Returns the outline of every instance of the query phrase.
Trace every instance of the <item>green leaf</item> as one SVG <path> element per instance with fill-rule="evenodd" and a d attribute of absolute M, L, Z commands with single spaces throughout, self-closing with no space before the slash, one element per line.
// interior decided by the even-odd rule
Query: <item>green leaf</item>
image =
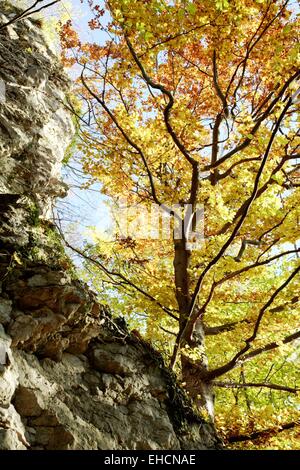
<path fill-rule="evenodd" d="M 153 36 L 153 34 L 151 32 L 147 31 L 145 31 L 144 35 L 144 39 L 147 41 L 151 39 Z"/>
<path fill-rule="evenodd" d="M 143 33 L 145 30 L 145 23 L 141 22 L 138 22 L 137 25 L 137 29 L 138 31 Z"/>
<path fill-rule="evenodd" d="M 283 29 L 283 33 L 286 34 L 288 34 L 291 30 L 292 29 L 291 25 L 286 25 Z"/>
<path fill-rule="evenodd" d="M 188 4 L 187 8 L 188 12 L 192 15 L 196 15 L 195 14 L 197 10 L 197 9 L 194 3 L 189 3 L 191 4 Z"/>
<path fill-rule="evenodd" d="M 216 0 L 216 6 L 217 10 L 221 11 L 226 10 L 229 6 L 229 1 L 227 0 Z"/>
<path fill-rule="evenodd" d="M 179 20 L 182 20 L 183 19 L 185 15 L 185 11 L 184 9 L 180 9 L 178 12 L 178 16 Z"/>

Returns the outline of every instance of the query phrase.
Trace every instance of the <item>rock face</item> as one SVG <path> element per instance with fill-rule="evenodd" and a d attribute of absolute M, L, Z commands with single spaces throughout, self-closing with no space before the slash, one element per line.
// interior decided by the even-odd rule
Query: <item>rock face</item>
<path fill-rule="evenodd" d="M 35 194 L 38 199 L 41 209 L 47 207 L 47 202 L 55 196 L 62 195 L 66 189 L 59 180 L 60 164 L 67 146 L 73 133 L 73 127 L 67 111 L 63 105 L 68 87 L 68 81 L 62 70 L 60 65 L 55 56 L 47 46 L 41 30 L 30 19 L 25 19 L 0 31 L 0 77 L 1 81 L 0 146 L 1 164 L 0 189 L 2 193 L 27 194 Z M 5 23 L 17 13 L 6 6 L 7 2 L 1 1 L 0 18 L 1 23 Z"/>
<path fill-rule="evenodd" d="M 114 319 L 108 310 L 98 304 L 94 294 L 72 274 L 72 267 L 65 254 L 58 235 L 51 223 L 45 219 L 48 208 L 56 196 L 65 194 L 65 187 L 59 178 L 60 163 L 73 132 L 71 119 L 64 106 L 65 97 L 69 84 L 57 59 L 46 45 L 40 28 L 34 21 L 26 19 L 0 31 L 0 82 L 5 92 L 0 111 L 0 401 L 0 449 L 213 449 L 219 446 L 213 427 L 193 412 L 188 400 L 164 365 L 161 356 L 148 344 L 129 332 L 121 320 Z M 0 0 L 0 23 L 6 22 L 16 11 Z"/>

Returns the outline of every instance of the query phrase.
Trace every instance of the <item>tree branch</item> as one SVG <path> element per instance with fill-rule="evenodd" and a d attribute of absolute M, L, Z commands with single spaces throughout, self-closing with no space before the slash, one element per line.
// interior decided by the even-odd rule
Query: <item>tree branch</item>
<path fill-rule="evenodd" d="M 280 348 L 281 344 L 280 342 L 276 342 L 274 341 L 260 348 L 255 349 L 249 353 L 244 356 L 239 362 L 243 362 L 243 363 L 253 359 L 255 357 L 265 352 L 268 352 L 275 349 Z M 291 334 L 286 337 L 282 340 L 282 344 L 289 344 L 289 343 L 294 341 L 300 338 L 300 331 Z"/>
<path fill-rule="evenodd" d="M 217 281 L 216 280 L 216 285 L 219 285 L 236 276 L 243 273 L 248 272 L 248 271 L 257 267 L 265 265 L 282 257 L 291 254 L 295 254 L 300 252 L 300 248 L 299 248 L 295 250 L 288 250 L 286 251 L 273 256 L 265 260 L 253 263 L 253 264 L 246 266 L 236 271 L 230 273 L 223 278 Z"/>
<path fill-rule="evenodd" d="M 223 113 L 218 113 L 216 117 L 213 129 L 212 142 L 211 163 L 212 164 L 216 163 L 218 158 L 219 144 L 219 137 L 220 127 L 223 119 L 222 114 Z M 211 174 L 210 179 L 212 183 L 212 185 L 215 185 L 218 179 L 218 170 L 214 169 Z"/>
<path fill-rule="evenodd" d="M 224 173 L 218 174 L 218 182 L 223 179 L 230 175 L 231 175 L 232 171 L 235 167 L 240 165 L 246 163 L 253 161 L 260 161 L 261 157 L 253 157 L 251 158 L 245 158 L 238 161 L 232 164 L 232 166 L 227 169 Z"/>
<path fill-rule="evenodd" d="M 166 212 L 175 217 L 181 221 L 178 215 L 171 209 L 164 204 L 159 201 L 156 191 L 154 180 L 146 158 L 142 150 L 127 134 L 119 123 L 116 117 L 107 106 L 105 102 L 95 93 L 91 89 L 87 84 L 84 77 L 85 64 L 81 74 L 81 80 L 84 86 L 88 91 L 96 100 L 102 107 L 113 121 L 117 128 L 130 146 L 135 149 L 140 156 L 144 165 L 150 183 L 151 193 L 153 199 L 155 203 L 161 206 Z"/>
<path fill-rule="evenodd" d="M 35 3 L 25 10 L 16 16 L 6 23 L 2 25 L 0 25 L 0 30 L 1 30 L 20 20 L 25 18 L 35 13 L 37 13 L 43 10 L 44 9 L 49 7 L 61 1 L 62 0 L 55 0 L 45 5 L 44 5 L 37 9 L 33 11 L 31 10 L 34 8 L 40 3 L 44 1 L 45 0 L 36 0 Z"/>
<path fill-rule="evenodd" d="M 290 423 L 281 424 L 279 428 L 270 428 L 258 431 L 255 431 L 249 434 L 232 435 L 227 438 L 227 442 L 231 443 L 238 442 L 242 442 L 250 440 L 255 440 L 261 438 L 265 438 L 287 430 L 295 428 L 295 427 L 300 425 L 300 420 L 296 420 L 298 421 L 288 422 Z"/>
<path fill-rule="evenodd" d="M 258 190 L 255 196 L 255 199 L 259 198 L 268 188 L 269 185 L 273 183 L 277 183 L 278 185 L 277 180 L 273 179 L 274 175 L 278 173 L 282 168 L 285 163 L 291 158 L 289 157 L 283 157 L 281 160 L 273 170 L 269 178 Z M 251 195 L 241 206 L 234 216 L 233 220 L 229 223 L 224 224 L 224 226 L 218 231 L 217 235 L 221 235 L 221 234 L 226 232 L 226 231 L 241 215 L 245 209 L 251 197 Z"/>
<path fill-rule="evenodd" d="M 185 36 L 195 31 L 203 28 L 210 25 L 211 23 L 209 22 L 204 24 L 196 26 L 186 31 L 181 32 L 174 35 L 171 35 L 147 48 L 147 49 L 144 53 L 139 55 L 139 58 L 141 58 L 149 52 L 155 48 L 167 43 L 180 37 Z"/>
<path fill-rule="evenodd" d="M 167 98 L 168 102 L 163 111 L 165 124 L 168 132 L 170 135 L 173 141 L 182 154 L 192 167 L 192 181 L 191 188 L 190 203 L 194 205 L 196 200 L 199 184 L 199 164 L 189 153 L 186 148 L 179 139 L 170 122 L 170 113 L 172 108 L 174 104 L 174 99 L 172 93 L 168 90 L 162 85 L 153 81 L 150 77 L 146 72 L 133 47 L 127 35 L 125 33 L 125 39 L 130 52 L 136 64 L 140 70 L 145 81 L 149 86 L 162 92 Z"/>
<path fill-rule="evenodd" d="M 174 367 L 177 359 L 178 350 L 179 350 L 182 339 L 190 336 L 192 332 L 194 322 L 197 320 L 199 314 L 195 308 L 198 296 L 201 289 L 202 283 L 206 275 L 214 265 L 218 262 L 232 242 L 238 234 L 248 214 L 250 208 L 257 195 L 259 183 L 271 149 L 275 137 L 283 119 L 291 103 L 291 98 L 289 98 L 285 106 L 278 119 L 268 143 L 265 153 L 255 179 L 254 186 L 250 198 L 248 199 L 242 215 L 236 224 L 231 234 L 216 256 L 210 261 L 199 277 L 193 294 L 189 311 L 187 317 L 187 321 L 179 333 L 175 344 L 171 362 L 171 367 Z"/>
<path fill-rule="evenodd" d="M 213 54 L 213 82 L 218 96 L 223 106 L 223 112 L 226 117 L 228 116 L 228 107 L 227 103 L 226 98 L 220 87 L 218 80 L 218 74 L 216 56 L 216 52 L 214 49 Z"/>
<path fill-rule="evenodd" d="M 218 161 L 219 139 L 220 127 L 222 123 L 224 116 L 228 118 L 228 107 L 225 95 L 223 93 L 219 85 L 218 78 L 218 74 L 216 56 L 216 52 L 214 49 L 213 54 L 213 81 L 216 92 L 223 106 L 222 111 L 217 114 L 214 125 L 213 130 L 212 143 L 211 164 L 213 165 Z M 216 169 L 211 176 L 211 181 L 214 186 L 217 181 L 218 174 Z"/>
<path fill-rule="evenodd" d="M 240 262 L 242 258 L 244 252 L 248 244 L 249 245 L 255 246 L 259 246 L 263 243 L 259 240 L 255 240 L 243 239 L 242 242 L 241 247 L 238 254 L 235 258 L 235 261 Z"/>
<path fill-rule="evenodd" d="M 112 276 L 117 277 L 122 280 L 131 287 L 133 288 L 143 295 L 151 301 L 158 305 L 161 309 L 171 317 L 177 321 L 178 321 L 178 317 L 168 308 L 161 304 L 157 299 L 147 292 L 142 289 L 119 272 L 112 271 L 108 269 L 97 259 L 92 258 L 82 251 L 75 247 L 70 244 L 66 239 L 63 233 L 61 228 L 57 225 L 56 226 L 66 246 L 73 251 L 86 260 L 90 262 L 99 268 L 108 276 Z"/>
<path fill-rule="evenodd" d="M 244 383 L 225 382 L 213 381 L 211 384 L 214 386 L 224 388 L 246 388 L 250 387 L 259 388 L 265 388 L 277 390 L 281 391 L 285 391 L 290 393 L 297 394 L 298 391 L 300 391 L 300 388 L 292 388 L 287 386 L 276 384 L 266 382 L 258 383 L 254 382 Z"/>
<path fill-rule="evenodd" d="M 251 336 L 245 340 L 246 345 L 239 351 L 236 354 L 228 363 L 214 370 L 208 371 L 207 375 L 207 379 L 211 380 L 222 375 L 226 373 L 235 367 L 239 362 L 243 362 L 248 359 L 245 358 L 245 354 L 251 347 L 252 342 L 255 340 L 262 320 L 266 312 L 275 299 L 278 295 L 294 278 L 300 271 L 300 264 L 290 275 L 275 291 L 265 305 L 261 308 L 254 326 L 253 332 Z M 265 346 L 263 349 L 267 347 Z"/>
<path fill-rule="evenodd" d="M 210 326 L 204 325 L 204 332 L 206 336 L 212 336 L 217 335 L 224 332 L 228 332 L 234 330 L 239 324 L 244 323 L 251 323 L 251 321 L 247 319 L 243 319 L 238 321 L 230 322 L 217 326 Z"/>
<path fill-rule="evenodd" d="M 270 104 L 268 108 L 263 113 L 257 121 L 249 133 L 253 136 L 256 134 L 262 123 L 271 113 L 276 105 L 279 101 L 291 83 L 300 76 L 300 72 L 297 71 L 290 77 L 282 87 L 278 94 Z M 217 167 L 226 161 L 231 157 L 242 150 L 248 147 L 248 145 L 252 142 L 252 138 L 247 137 L 244 141 L 219 159 L 214 164 L 206 165 L 203 169 L 204 172 Z"/>
<path fill-rule="evenodd" d="M 281 8 L 277 14 L 267 23 L 259 34 L 258 33 L 264 22 L 267 17 L 271 4 L 268 4 L 267 8 L 260 23 L 258 27 L 252 36 L 247 46 L 246 50 L 246 54 L 244 58 L 238 65 L 236 68 L 227 88 L 226 95 L 227 96 L 234 81 L 240 67 L 242 66 L 242 72 L 234 91 L 232 95 L 235 101 L 232 110 L 232 114 L 236 104 L 236 97 L 239 89 L 243 81 L 245 74 L 248 60 L 252 51 L 270 27 L 279 16 L 287 5 L 290 0 L 286 0 L 286 1 Z M 258 36 L 255 40 L 255 36 L 258 34 Z"/>

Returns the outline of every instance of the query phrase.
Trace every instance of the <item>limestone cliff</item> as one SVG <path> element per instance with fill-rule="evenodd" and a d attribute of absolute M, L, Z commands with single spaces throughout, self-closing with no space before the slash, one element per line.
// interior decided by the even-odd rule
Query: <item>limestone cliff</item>
<path fill-rule="evenodd" d="M 61 162 L 73 132 L 72 121 L 64 105 L 69 83 L 57 59 L 47 46 L 38 23 L 30 19 L 26 19 L 0 30 L 0 83 L 2 92 L 0 114 L 0 384 L 0 449 L 197 449 L 216 448 L 218 444 L 213 428 L 193 412 L 188 401 L 157 353 L 147 344 L 128 332 L 125 325 L 97 303 L 94 294 L 74 276 L 58 235 L 47 217 L 51 204 L 57 196 L 64 196 L 66 189 L 59 176 Z M 16 13 L 6 2 L 0 1 L 0 23 L 4 23 Z"/>

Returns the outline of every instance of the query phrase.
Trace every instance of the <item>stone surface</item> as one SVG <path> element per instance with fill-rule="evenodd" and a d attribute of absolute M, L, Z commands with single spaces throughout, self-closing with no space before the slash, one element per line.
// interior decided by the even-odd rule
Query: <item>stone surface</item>
<path fill-rule="evenodd" d="M 24 194 L 35 193 L 42 212 L 47 212 L 52 197 L 65 194 L 65 186 L 60 180 L 60 164 L 73 133 L 73 126 L 67 110 L 63 105 L 69 85 L 68 80 L 54 54 L 46 44 L 41 30 L 29 19 L 25 19 L 10 26 L 9 30 L 0 30 L 0 53 L 1 59 L 0 78 L 5 86 L 4 102 L 0 109 L 0 148 L 1 162 L 0 189 L 2 193 Z M 6 22 L 9 17 L 9 8 L 6 2 L 1 1 L 1 22 Z"/>
<path fill-rule="evenodd" d="M 0 323 L 4 325 L 8 324 L 10 321 L 12 309 L 12 303 L 11 301 L 0 297 Z"/>
<path fill-rule="evenodd" d="M 183 393 L 176 384 L 172 374 L 166 369 L 160 356 L 151 346 L 130 333 L 100 305 L 96 303 L 94 296 L 82 283 L 70 280 L 60 285 L 46 285 L 46 281 L 55 278 L 55 271 L 46 271 L 43 265 L 43 275 L 38 273 L 41 267 L 36 265 L 38 284 L 32 292 L 32 276 L 27 276 L 27 271 L 18 269 L 10 273 L 3 285 L 3 293 L 10 297 L 11 307 L 18 307 L 17 313 L 0 336 L 0 349 L 6 353 L 2 355 L 2 368 L 0 372 L 0 410 L 5 410 L 6 423 L 0 438 L 2 448 L 59 449 L 196 449 L 214 448 L 218 442 L 212 427 L 193 412 Z"/>
<path fill-rule="evenodd" d="M 57 59 L 46 45 L 41 30 L 34 21 L 26 18 L 0 31 L 0 79 L 5 82 L 6 93 L 0 109 L 0 400 L 0 449 L 46 449 L 213 449 L 220 446 L 213 427 L 193 411 L 187 398 L 165 366 L 161 357 L 151 346 L 127 331 L 126 326 L 101 305 L 86 285 L 74 279 L 57 233 L 49 221 L 44 220 L 55 197 L 64 193 L 65 187 L 60 181 L 60 163 L 72 135 L 71 119 L 63 105 L 68 87 L 68 82 Z M 0 1 L 0 24 L 14 13 L 6 2 Z"/>

